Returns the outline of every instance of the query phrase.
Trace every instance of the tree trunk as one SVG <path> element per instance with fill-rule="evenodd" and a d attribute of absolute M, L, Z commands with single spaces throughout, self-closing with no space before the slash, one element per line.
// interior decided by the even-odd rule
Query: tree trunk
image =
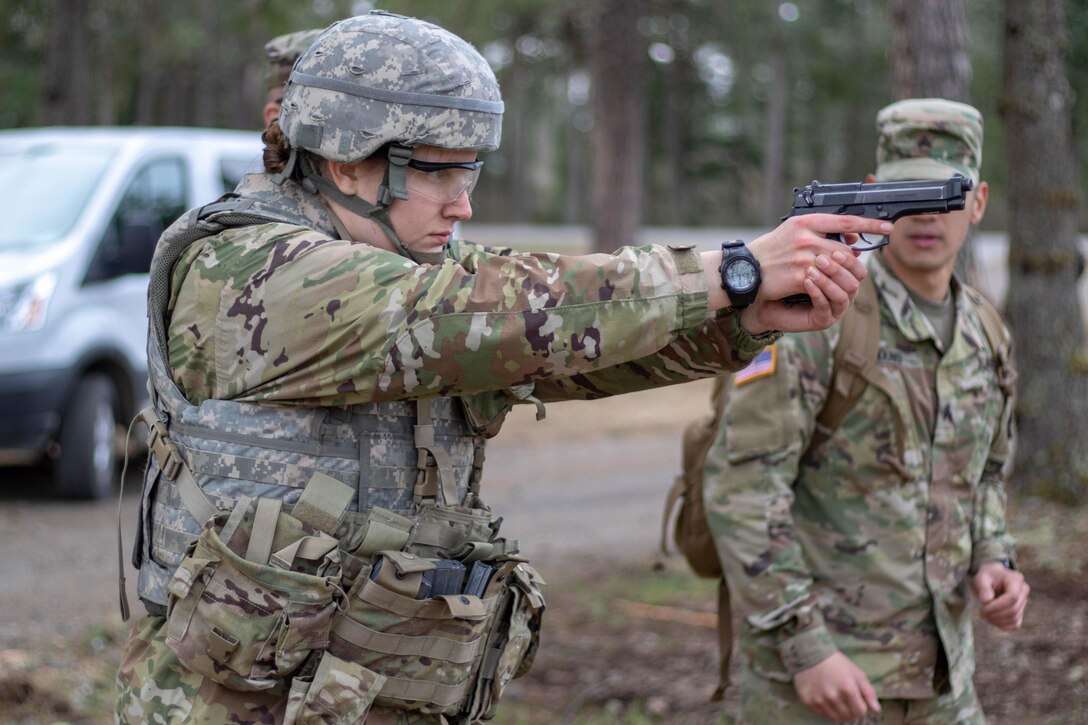
<path fill-rule="evenodd" d="M 48 45 L 43 72 L 42 92 L 43 96 L 42 110 L 43 122 L 48 125 L 83 125 L 92 122 L 90 59 L 87 26 L 87 3 L 83 0 L 55 0 L 50 4 Z"/>
<path fill-rule="evenodd" d="M 691 101 L 687 84 L 689 59 L 686 54 L 686 49 L 682 49 L 673 62 L 668 64 L 664 70 L 667 81 L 665 88 L 663 130 L 664 138 L 662 146 L 665 156 L 665 167 L 667 171 L 668 187 L 666 193 L 668 200 L 667 218 L 672 225 L 689 225 L 688 205 L 689 191 L 687 183 L 687 167 L 686 158 L 687 134 L 690 124 L 688 109 Z"/>
<path fill-rule="evenodd" d="M 966 0 L 889 0 L 888 9 L 892 30 L 892 45 L 890 55 L 892 94 L 895 99 L 922 98 L 940 98 L 969 103 L 972 72 L 970 57 L 970 39 L 966 16 Z M 958 256 L 955 269 L 960 278 L 974 285 L 978 279 L 977 255 L 973 237 L 969 237 Z"/>
<path fill-rule="evenodd" d="M 1020 371 L 1018 411 L 1020 438 L 1014 483 L 1019 490 L 1071 502 L 1088 502 L 1088 368 L 1086 364 L 1084 330 L 1075 287 L 1080 268 L 1077 219 L 1081 185 L 1072 132 L 1072 97 L 1066 66 L 1067 31 L 1064 0 L 1005 0 L 1004 79 L 1001 106 L 1006 125 L 1009 186 L 1009 262 L 1010 278 L 1007 313 L 1016 338 Z"/>
<path fill-rule="evenodd" d="M 897 99 L 924 97 L 937 97 L 969 103 L 972 72 L 969 53 L 970 43 L 966 17 L 966 0 L 889 0 L 888 9 L 892 27 L 891 68 L 893 96 Z"/>
<path fill-rule="evenodd" d="M 591 198 L 591 222 L 596 250 L 609 251 L 635 241 L 641 220 L 644 150 L 646 145 L 644 88 L 645 66 L 648 61 L 644 41 L 637 29 L 642 0 L 602 0 L 593 40 L 589 46 L 589 62 L 592 74 L 593 144 L 593 160 Z"/>
<path fill-rule="evenodd" d="M 784 43 L 780 35 L 775 33 L 770 46 L 772 79 L 765 120 L 763 164 L 763 198 L 764 202 L 761 218 L 761 225 L 769 228 L 776 226 L 783 213 L 783 207 L 790 200 L 783 183 L 789 91 L 787 61 Z"/>

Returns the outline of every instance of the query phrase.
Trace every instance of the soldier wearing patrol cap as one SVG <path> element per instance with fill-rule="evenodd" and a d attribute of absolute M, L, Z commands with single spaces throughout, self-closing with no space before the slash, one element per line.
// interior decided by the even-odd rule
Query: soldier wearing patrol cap
<path fill-rule="evenodd" d="M 870 718 L 899 723 L 981 723 L 985 720 L 973 686 L 972 613 L 1003 630 L 1019 629 L 1030 589 L 1016 566 L 1012 538 L 1006 530 L 1005 490 L 1011 464 L 1014 373 L 1007 329 L 987 301 L 953 276 L 956 254 L 985 211 L 988 187 L 980 178 L 982 116 L 972 106 L 940 99 L 912 99 L 893 103 L 879 112 L 876 180 L 945 179 L 958 172 L 975 183 L 962 212 L 900 218 L 887 246 L 869 258 L 870 275 L 849 318 L 825 331 L 789 336 L 774 344 L 765 363 L 734 374 L 721 428 L 706 464 L 707 510 L 740 627 L 739 639 L 747 660 L 741 683 L 740 721 L 790 723 L 825 723 Z M 830 399 L 839 352 L 852 319 L 867 319 L 880 336 L 871 360 L 854 356 L 865 386 L 832 431 L 816 425 Z M 859 315 L 868 298 L 873 309 L 866 318 Z M 776 406 L 777 415 L 759 415 L 769 406 Z"/>
<path fill-rule="evenodd" d="M 266 64 L 265 74 L 266 102 L 263 110 L 264 126 L 266 127 L 278 116 L 284 93 L 284 89 L 294 63 L 298 58 L 321 32 L 321 29 L 313 29 L 277 36 L 264 45 Z"/>
<path fill-rule="evenodd" d="M 532 664 L 544 605 L 540 578 L 485 504 L 481 488 L 484 444 L 515 404 L 594 398 L 704 377 L 739 368 L 783 330 L 823 328 L 845 313 L 865 268 L 826 233 L 890 232 L 891 223 L 830 215 L 797 216 L 747 245 L 730 243 L 729 258 L 740 261 L 719 271 L 724 254 L 677 245 L 621 249 L 613 255 L 522 254 L 450 238 L 454 222 L 468 219 L 483 152 L 498 148 L 504 107 L 496 78 L 481 55 L 464 40 L 428 22 L 377 12 L 336 22 L 317 37 L 292 67 L 279 116 L 265 131 L 265 173 L 247 175 L 232 196 L 185 214 L 162 236 L 153 261 L 149 289 L 149 450 L 134 554 L 144 615 L 131 633 L 117 678 L 119 722 L 474 722 L 491 718 L 506 686 Z M 812 297 L 812 307 L 788 307 L 779 300 L 802 291 Z"/>

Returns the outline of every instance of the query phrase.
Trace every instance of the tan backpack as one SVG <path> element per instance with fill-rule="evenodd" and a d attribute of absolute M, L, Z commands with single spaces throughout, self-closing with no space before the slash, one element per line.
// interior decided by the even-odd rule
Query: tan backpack
<path fill-rule="evenodd" d="M 673 541 L 697 576 L 720 579 L 718 597 L 718 631 L 720 654 L 720 681 L 712 699 L 720 700 L 727 685 L 732 645 L 732 625 L 728 594 L 713 536 L 707 524 L 703 497 L 705 460 L 710 448 L 717 436 L 729 388 L 729 374 L 715 379 L 711 398 L 712 408 L 710 413 L 688 424 L 683 432 L 681 470 L 667 495 L 662 522 L 661 552 L 668 555 L 668 524 L 673 521 Z M 880 336 L 880 319 L 877 290 L 871 277 L 866 277 L 853 304 L 844 315 L 839 340 L 834 351 L 832 381 L 827 400 L 817 419 L 814 433 L 807 450 L 815 450 L 830 437 L 870 383 L 878 380 L 877 359 Z M 974 289 L 964 286 L 965 292 L 977 306 L 985 334 L 996 359 L 1002 390 L 1008 395 L 1016 375 L 1004 333 L 1004 325 L 998 312 L 986 298 Z"/>

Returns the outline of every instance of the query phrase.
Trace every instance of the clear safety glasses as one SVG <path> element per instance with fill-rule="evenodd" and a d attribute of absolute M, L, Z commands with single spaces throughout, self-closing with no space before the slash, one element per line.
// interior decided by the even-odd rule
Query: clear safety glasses
<path fill-rule="evenodd" d="M 448 205 L 458 200 L 462 194 L 471 194 L 478 180 L 483 161 L 478 160 L 470 162 L 429 162 L 409 158 L 406 183 L 409 193 L 417 193 L 429 199 Z"/>

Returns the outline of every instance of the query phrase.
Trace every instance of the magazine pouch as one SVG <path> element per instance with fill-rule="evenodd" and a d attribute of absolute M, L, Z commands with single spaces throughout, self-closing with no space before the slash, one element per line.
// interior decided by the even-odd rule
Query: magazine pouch
<path fill-rule="evenodd" d="M 476 679 L 468 714 L 470 723 L 493 718 L 500 697 L 511 680 L 528 672 L 538 649 L 540 628 L 545 605 L 542 589 L 545 582 L 531 565 L 523 561 L 509 561 L 504 563 L 491 586 L 500 588 L 496 596 L 498 601 L 488 634 L 486 646 Z"/>
<path fill-rule="evenodd" d="M 187 668 L 229 688 L 243 691 L 265 690 L 285 684 L 309 655 L 327 645 L 333 616 L 342 601 L 336 539 L 283 512 L 281 499 L 260 498 L 239 503 L 233 512 L 223 512 L 210 520 L 168 583 L 167 644 Z"/>

